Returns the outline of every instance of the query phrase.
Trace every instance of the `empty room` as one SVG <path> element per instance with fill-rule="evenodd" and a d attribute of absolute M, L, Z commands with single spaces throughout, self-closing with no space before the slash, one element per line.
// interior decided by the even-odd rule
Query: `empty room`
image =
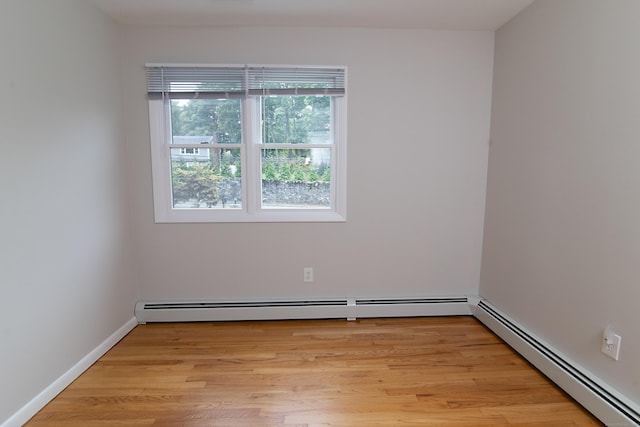
<path fill-rule="evenodd" d="M 117 425 L 162 426 L 640 425 L 640 310 L 636 309 L 640 294 L 640 119 L 640 2 L 633 0 L 5 0 L 0 3 L 0 52 L 2 220 L 0 236 L 0 427 Z"/>

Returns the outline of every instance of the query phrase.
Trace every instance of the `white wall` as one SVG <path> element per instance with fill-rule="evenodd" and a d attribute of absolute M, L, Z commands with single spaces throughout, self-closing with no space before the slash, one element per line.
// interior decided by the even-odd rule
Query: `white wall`
<path fill-rule="evenodd" d="M 137 28 L 130 28 L 123 32 L 123 67 L 136 237 L 139 250 L 141 298 L 148 300 L 229 299 L 273 299 L 282 298 L 420 296 L 476 294 L 478 289 L 488 147 L 493 46 L 494 33 L 347 29 L 228 28 Z M 153 224 L 148 119 L 144 67 L 144 63 L 240 63 L 344 65 L 348 66 L 348 222 L 340 224 Z M 304 266 L 315 267 L 315 284 L 303 284 L 302 272 Z"/>
<path fill-rule="evenodd" d="M 2 58 L 0 69 L 0 213 L 0 424 L 58 378 L 130 319 L 137 296 L 131 268 L 127 224 L 123 129 L 116 31 L 103 15 L 84 1 L 3 0 L 0 10 L 0 51 Z"/>
<path fill-rule="evenodd" d="M 485 236 L 480 291 L 483 296 L 571 358 L 636 402 L 640 402 L 640 342 L 638 338 L 640 287 L 640 72 L 640 2 L 631 0 L 538 0 L 497 32 Z M 611 324 L 622 337 L 621 359 L 617 363 L 600 352 L 602 330 Z"/>

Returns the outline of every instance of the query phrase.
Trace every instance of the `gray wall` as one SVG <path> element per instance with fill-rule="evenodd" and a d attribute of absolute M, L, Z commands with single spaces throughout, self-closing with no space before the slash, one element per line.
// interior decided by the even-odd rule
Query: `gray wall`
<path fill-rule="evenodd" d="M 154 28 L 134 27 L 123 30 L 122 43 L 127 130 L 132 176 L 132 200 L 139 260 L 141 298 L 149 300 L 228 299 L 273 299 L 284 298 L 422 296 L 478 294 L 488 146 L 494 33 L 490 32 L 465 32 L 394 30 L 271 28 Z M 149 147 L 148 105 L 145 95 L 144 63 L 242 63 L 340 65 L 348 66 L 348 222 L 336 224 L 154 224 Z M 314 267 L 315 283 L 303 284 L 303 267 Z"/>
<path fill-rule="evenodd" d="M 0 212 L 0 367 L 0 423 L 16 412 L 124 324 L 131 319 L 136 292 L 131 265 L 124 159 L 124 145 L 116 33 L 110 22 L 93 7 L 81 0 L 3 0 L 0 15 L 0 51 L 3 57 L 0 72 L 0 153 Z"/>
<path fill-rule="evenodd" d="M 640 113 L 640 2 L 633 0 L 538 0 L 496 33 L 494 85 L 485 233 L 480 291 L 482 295 L 571 358 L 636 402 L 640 402 L 640 342 L 638 338 L 640 287 Z M 621 359 L 617 363 L 600 352 L 602 330 L 611 324 L 622 337 Z"/>

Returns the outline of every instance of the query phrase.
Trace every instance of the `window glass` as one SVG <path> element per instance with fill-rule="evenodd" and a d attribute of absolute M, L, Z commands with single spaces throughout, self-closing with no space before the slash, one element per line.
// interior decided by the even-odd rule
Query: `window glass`
<path fill-rule="evenodd" d="M 189 100 L 173 99 L 171 103 L 171 120 L 172 144 L 197 144 L 236 143 L 242 143 L 241 118 L 241 99 L 195 99 Z"/>
<path fill-rule="evenodd" d="M 331 208 L 331 148 L 308 148 L 306 149 L 263 149 L 261 157 L 262 163 L 262 208 Z"/>
<path fill-rule="evenodd" d="M 319 143 L 332 143 L 331 116 L 331 96 L 264 96 L 262 100 L 262 138 L 264 143 L 310 144 Z"/>
<path fill-rule="evenodd" d="M 173 209 L 190 209 L 233 208 L 238 209 L 242 208 L 242 176 L 240 156 L 240 149 L 214 148 L 199 149 L 198 154 L 183 154 L 181 149 L 171 148 L 171 176 Z"/>

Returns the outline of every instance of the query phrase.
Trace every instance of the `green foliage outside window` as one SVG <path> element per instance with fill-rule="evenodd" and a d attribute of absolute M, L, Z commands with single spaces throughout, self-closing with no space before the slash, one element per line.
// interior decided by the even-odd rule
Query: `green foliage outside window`
<path fill-rule="evenodd" d="M 330 119 L 330 97 L 326 96 L 274 96 L 263 98 L 262 118 L 263 122 L 263 143 L 288 143 L 299 144 L 308 143 L 311 135 L 319 132 L 323 133 L 329 131 Z"/>
<path fill-rule="evenodd" d="M 214 136 L 217 143 L 241 143 L 241 117 L 239 100 L 227 100 L 203 99 L 201 100 L 180 101 L 172 100 L 171 113 L 172 135 L 177 136 Z"/>
<path fill-rule="evenodd" d="M 199 207 L 203 202 L 207 207 L 211 207 L 217 204 L 219 199 L 217 182 L 222 178 L 211 169 L 202 164 L 196 163 L 192 165 L 180 164 L 173 167 L 172 174 L 173 194 L 174 202 L 193 200 L 195 207 Z"/>

